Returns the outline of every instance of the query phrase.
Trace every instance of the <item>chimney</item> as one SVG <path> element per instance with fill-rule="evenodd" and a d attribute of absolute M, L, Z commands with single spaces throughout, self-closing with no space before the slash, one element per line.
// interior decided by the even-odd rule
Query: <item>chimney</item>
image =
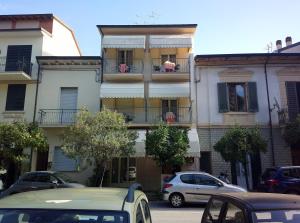
<path fill-rule="evenodd" d="M 288 46 L 292 44 L 292 38 L 289 36 L 287 36 L 285 40 L 286 42 L 286 46 Z"/>
<path fill-rule="evenodd" d="M 276 43 L 277 50 L 281 49 L 282 47 L 282 41 L 281 40 L 277 40 Z"/>

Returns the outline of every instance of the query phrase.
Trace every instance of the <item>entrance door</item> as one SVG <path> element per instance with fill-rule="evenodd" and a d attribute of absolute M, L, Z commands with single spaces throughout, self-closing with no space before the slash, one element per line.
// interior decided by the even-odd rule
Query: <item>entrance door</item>
<path fill-rule="evenodd" d="M 60 121 L 62 124 L 65 123 L 73 123 L 75 120 L 75 116 L 77 108 L 77 102 L 78 88 L 74 87 L 76 88 L 61 88 L 60 107 L 61 108 L 60 115 Z"/>
<path fill-rule="evenodd" d="M 201 152 L 200 155 L 201 153 L 200 160 L 200 171 L 203 171 L 209 173 L 213 172 L 211 170 L 211 152 Z"/>
<path fill-rule="evenodd" d="M 47 170 L 48 164 L 48 150 L 44 151 L 38 151 L 37 153 L 37 157 L 36 170 L 38 171 L 42 171 Z"/>

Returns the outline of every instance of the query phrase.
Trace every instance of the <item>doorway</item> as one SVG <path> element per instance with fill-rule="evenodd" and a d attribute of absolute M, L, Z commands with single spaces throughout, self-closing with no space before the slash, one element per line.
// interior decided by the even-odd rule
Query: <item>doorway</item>
<path fill-rule="evenodd" d="M 37 153 L 36 170 L 39 171 L 43 171 L 47 170 L 48 166 L 48 155 L 49 151 L 48 149 L 45 151 L 38 151 Z"/>
<path fill-rule="evenodd" d="M 211 174 L 212 173 L 211 162 L 211 152 L 207 151 L 203 152 L 200 152 L 200 171 L 203 171 Z"/>

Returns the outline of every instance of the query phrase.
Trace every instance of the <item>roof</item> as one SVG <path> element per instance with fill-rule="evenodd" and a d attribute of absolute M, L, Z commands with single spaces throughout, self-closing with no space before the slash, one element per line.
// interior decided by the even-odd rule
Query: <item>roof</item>
<path fill-rule="evenodd" d="M 300 42 L 298 42 L 293 44 L 292 44 L 285 47 L 283 47 L 277 50 L 278 53 L 281 53 L 283 51 L 294 47 L 300 45 Z"/>
<path fill-rule="evenodd" d="M 0 199 L 0 208 L 27 208 L 64 209 L 101 210 L 121 210 L 123 203 L 128 191 L 127 189 L 109 188 L 63 188 L 59 189 L 55 189 L 35 191 L 27 192 L 16 194 L 9 196 Z M 135 191 L 135 199 L 143 192 L 139 191 Z"/>
<path fill-rule="evenodd" d="M 91 66 L 95 65 L 98 66 L 101 64 L 102 58 L 99 56 L 37 56 L 36 58 L 38 62 L 41 66 L 46 65 L 52 65 L 63 66 L 67 65 L 68 66 L 73 65 L 71 66 L 78 65 L 87 65 Z"/>
<path fill-rule="evenodd" d="M 197 24 L 158 24 L 160 25 L 155 24 L 153 25 L 97 25 L 97 29 L 98 28 L 101 35 L 115 35 L 124 34 L 122 35 L 131 34 L 139 35 L 152 34 L 161 34 L 159 35 L 168 34 L 192 34 L 196 31 Z"/>
<path fill-rule="evenodd" d="M 201 66 L 208 66 L 229 65 L 239 65 L 262 64 L 300 64 L 300 53 L 286 53 L 282 54 L 278 53 L 252 53 L 248 54 L 220 54 L 200 55 L 196 55 L 194 58 L 196 65 Z"/>
<path fill-rule="evenodd" d="M 213 195 L 213 197 L 226 199 L 240 203 L 245 206 L 249 209 L 259 211 L 257 210 L 262 210 L 269 209 L 267 210 L 278 209 L 299 209 L 300 207 L 300 196 L 294 195 L 281 194 L 265 193 L 251 193 L 239 192 L 237 193 L 228 193 Z"/>

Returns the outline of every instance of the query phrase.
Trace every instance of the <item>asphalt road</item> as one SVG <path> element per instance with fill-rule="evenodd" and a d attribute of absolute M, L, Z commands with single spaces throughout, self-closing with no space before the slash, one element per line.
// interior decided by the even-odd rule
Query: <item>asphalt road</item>
<path fill-rule="evenodd" d="M 168 203 L 160 201 L 156 201 L 158 202 L 150 202 L 150 209 L 153 223 L 199 223 L 201 222 L 201 218 L 205 207 L 205 205 L 201 204 L 188 204 L 181 208 L 172 208 Z"/>

